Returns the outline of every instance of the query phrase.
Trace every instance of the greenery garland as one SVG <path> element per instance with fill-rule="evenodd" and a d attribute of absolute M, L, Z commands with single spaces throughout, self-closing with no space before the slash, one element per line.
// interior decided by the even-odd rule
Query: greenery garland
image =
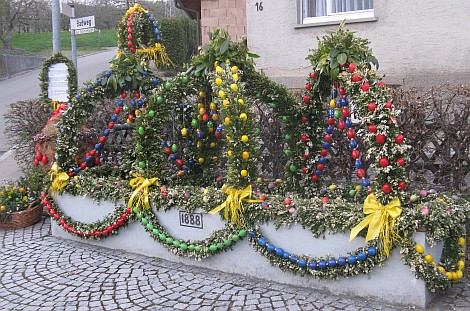
<path fill-rule="evenodd" d="M 72 61 L 60 53 L 57 53 L 45 60 L 41 71 L 39 75 L 40 85 L 40 101 L 49 104 L 53 100 L 48 97 L 49 78 L 49 71 L 51 66 L 58 63 L 62 63 L 66 64 L 67 68 L 67 76 L 68 94 L 69 102 L 77 90 L 77 74 L 75 66 Z"/>

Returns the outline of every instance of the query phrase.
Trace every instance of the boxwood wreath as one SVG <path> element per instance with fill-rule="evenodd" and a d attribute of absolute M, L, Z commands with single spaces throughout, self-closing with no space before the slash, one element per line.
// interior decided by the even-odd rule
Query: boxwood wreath
<path fill-rule="evenodd" d="M 50 99 L 48 95 L 49 79 L 49 71 L 51 66 L 58 63 L 62 63 L 66 64 L 67 68 L 67 84 L 68 88 L 69 100 L 77 91 L 77 74 L 75 66 L 71 60 L 64 56 L 60 53 L 56 53 L 51 57 L 45 60 L 41 71 L 39 76 L 40 84 L 40 98 L 42 103 L 50 104 L 55 99 Z"/>
<path fill-rule="evenodd" d="M 292 272 L 330 279 L 370 272 L 374 266 L 384 264 L 393 248 L 399 246 L 404 260 L 417 277 L 425 281 L 431 291 L 444 290 L 462 276 L 463 227 L 467 222 L 468 202 L 454 195 L 440 194 L 433 190 L 416 193 L 405 191 L 408 185 L 405 170 L 409 148 L 397 124 L 398 113 L 394 108 L 386 86 L 375 73 L 372 65 L 378 65 L 365 40 L 356 38 L 341 26 L 338 31 L 325 36 L 309 58 L 315 69 L 308 77 L 302 102 L 297 103 L 285 89 L 254 70 L 252 56 L 243 43 L 232 43 L 224 30 L 211 33 L 212 41 L 194 58 L 188 71 L 162 83 L 146 68 L 147 62 L 135 56 L 139 52 L 129 50 L 135 43 L 128 37 L 128 50 L 112 63 L 112 70 L 100 76 L 97 81 L 80 90 L 59 125 L 60 132 L 57 151 L 58 168 L 53 173 L 52 190 L 96 197 L 110 197 L 113 186 L 92 187 L 95 171 L 81 172 L 96 160 L 99 149 L 111 131 L 103 133 L 103 138 L 82 162 L 76 163 L 74 141 L 77 128 L 88 119 L 93 103 L 105 96 L 114 96 L 119 89 L 125 91 L 118 100 L 117 109 L 108 126 L 110 131 L 125 100 L 137 101 L 135 108 L 129 108 L 129 123 L 135 122 L 135 149 L 126 162 L 116 168 L 116 178 L 109 178 L 110 183 L 121 184 L 123 197 L 128 202 L 108 219 L 89 226 L 72 222 L 50 205 L 59 224 L 63 219 L 68 232 L 102 232 L 83 238 L 101 238 L 113 233 L 103 234 L 125 215 L 126 219 L 137 217 L 151 235 L 177 255 L 201 259 L 227 249 L 248 232 L 252 245 L 274 265 Z M 366 236 L 366 246 L 338 256 L 311 257 L 303 254 L 289 254 L 288 246 L 271 244 L 257 225 L 273 220 L 278 227 L 300 224 L 316 237 L 324 236 L 326 231 Z M 285 154 L 288 158 L 286 180 L 264 180 L 257 171 L 260 158 L 257 123 L 249 107 L 257 101 L 266 103 L 283 122 Z M 162 209 L 179 208 L 191 211 L 200 206 L 208 213 L 221 212 L 228 226 L 202 241 L 189 241 L 176 239 L 168 234 L 150 209 L 151 205 Z M 348 137 L 352 160 L 356 169 L 356 184 L 336 186 L 326 175 L 330 149 L 338 136 L 344 134 Z M 413 239 L 413 235 L 420 226 L 427 229 L 427 243 L 445 242 L 442 259 L 436 263 Z M 219 162 L 227 162 L 225 177 L 216 169 Z M 364 140 L 364 150 L 359 150 L 358 139 Z M 375 214 L 381 221 L 372 219 Z M 106 177 L 98 183 L 106 183 Z"/>

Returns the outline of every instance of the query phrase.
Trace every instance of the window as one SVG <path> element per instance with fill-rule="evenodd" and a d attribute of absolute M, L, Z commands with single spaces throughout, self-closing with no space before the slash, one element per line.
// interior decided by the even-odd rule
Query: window
<path fill-rule="evenodd" d="M 375 20 L 373 5 L 373 0 L 301 0 L 301 8 L 302 24 L 319 24 L 338 23 L 345 19 L 349 21 Z"/>

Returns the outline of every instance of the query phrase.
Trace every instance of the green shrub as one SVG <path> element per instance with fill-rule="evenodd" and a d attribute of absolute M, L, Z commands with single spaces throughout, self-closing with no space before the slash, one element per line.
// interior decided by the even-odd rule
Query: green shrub
<path fill-rule="evenodd" d="M 178 17 L 176 18 L 165 18 L 159 20 L 160 28 L 162 35 L 162 43 L 165 48 L 168 55 L 175 65 L 180 66 L 189 61 L 192 55 L 197 51 L 196 40 L 196 31 L 197 23 L 189 18 Z"/>

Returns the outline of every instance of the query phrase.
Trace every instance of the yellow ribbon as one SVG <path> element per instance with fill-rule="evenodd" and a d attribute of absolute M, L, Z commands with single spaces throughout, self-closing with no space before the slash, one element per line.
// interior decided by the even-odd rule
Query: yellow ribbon
<path fill-rule="evenodd" d="M 136 11 L 140 11 L 144 13 L 148 13 L 148 10 L 143 9 L 140 4 L 136 3 L 135 5 L 129 8 L 126 12 L 126 16 L 127 16 L 135 12 Z"/>
<path fill-rule="evenodd" d="M 121 57 L 123 53 L 119 50 L 117 52 L 117 58 L 120 58 Z"/>
<path fill-rule="evenodd" d="M 52 184 L 52 192 L 56 192 L 59 191 L 63 188 L 68 184 L 69 178 L 68 174 L 64 172 L 58 172 L 58 166 L 56 162 L 52 165 L 50 172 Z"/>
<path fill-rule="evenodd" d="M 142 177 L 136 177 L 130 180 L 130 186 L 135 189 L 128 202 L 128 207 L 131 208 L 135 205 L 137 208 L 148 209 L 150 208 L 150 205 L 148 195 L 150 186 L 155 185 L 159 186 L 158 178 L 153 178 L 149 179 Z"/>
<path fill-rule="evenodd" d="M 226 184 L 222 188 L 223 192 L 228 195 L 226 201 L 215 208 L 209 212 L 209 214 L 214 214 L 225 208 L 224 215 L 225 219 L 229 222 L 229 210 L 231 217 L 230 222 L 240 227 L 244 226 L 244 222 L 243 213 L 244 208 L 242 202 L 253 203 L 259 203 L 263 200 L 251 200 L 252 189 L 251 184 L 244 189 L 238 189 L 230 187 L 226 187 Z"/>
<path fill-rule="evenodd" d="M 59 101 L 57 100 L 53 100 L 52 102 L 51 100 L 51 105 L 53 109 L 53 110 L 57 110 L 61 106 Z"/>
<path fill-rule="evenodd" d="M 156 43 L 152 48 L 152 46 L 144 49 L 137 49 L 136 52 L 142 54 L 147 54 L 150 59 L 154 60 L 155 64 L 155 68 L 156 67 L 160 64 L 165 66 L 169 64 L 175 66 L 165 51 L 165 49 L 160 43 Z"/>
<path fill-rule="evenodd" d="M 380 251 L 387 257 L 390 255 L 390 250 L 393 245 L 393 239 L 397 238 L 397 234 L 394 230 L 394 224 L 395 220 L 401 213 L 400 202 L 398 198 L 394 198 L 391 202 L 384 206 L 379 202 L 377 200 L 374 194 L 369 194 L 364 203 L 363 212 L 368 216 L 365 218 L 356 226 L 351 231 L 350 240 L 354 239 L 363 228 L 369 227 L 366 237 L 366 243 L 369 241 L 375 239 L 378 235 L 381 246 Z"/>

